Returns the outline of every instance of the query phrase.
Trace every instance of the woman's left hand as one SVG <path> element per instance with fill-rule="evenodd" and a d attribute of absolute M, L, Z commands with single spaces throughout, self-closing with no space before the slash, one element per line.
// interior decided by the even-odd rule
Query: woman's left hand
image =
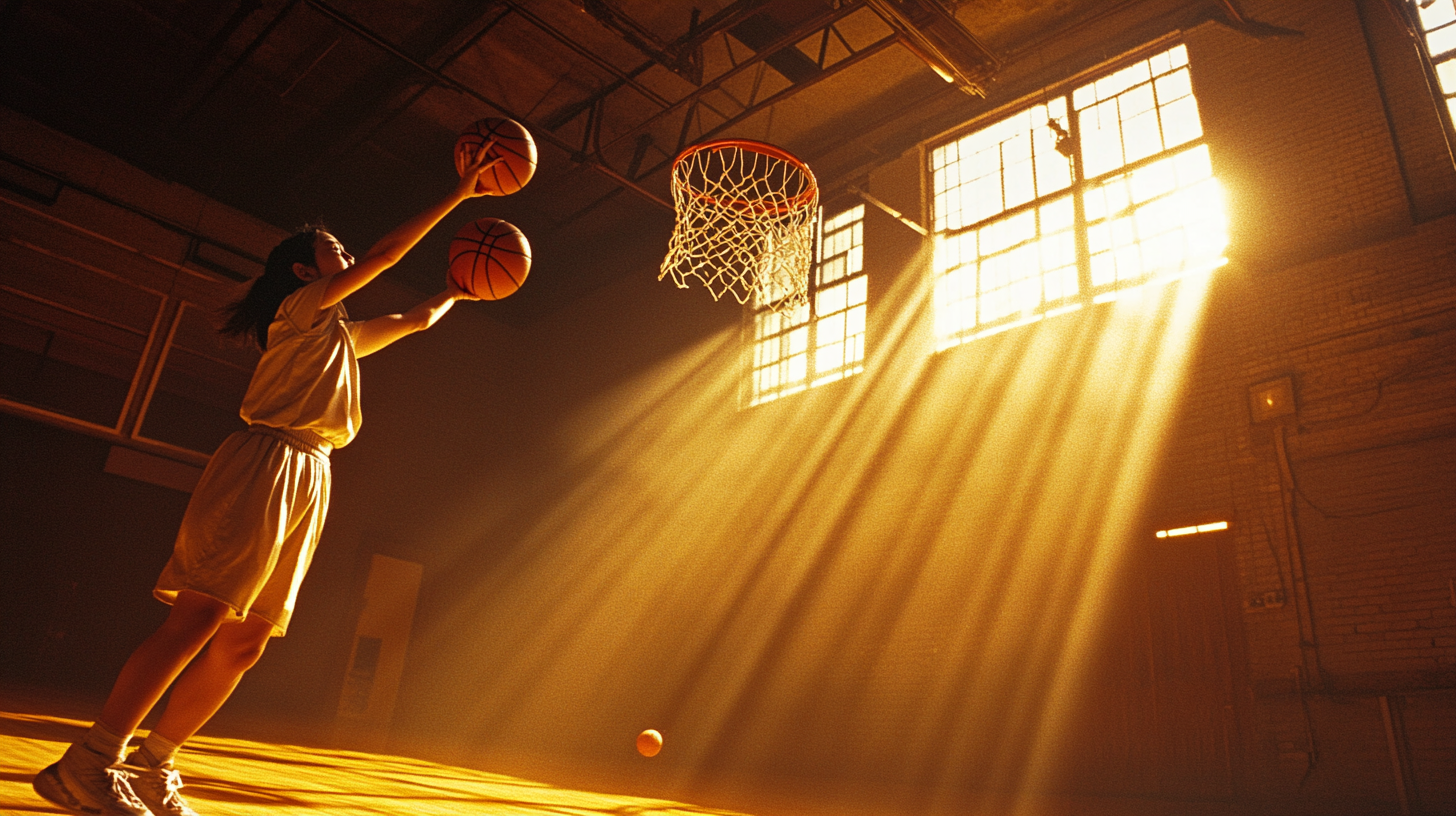
<path fill-rule="evenodd" d="M 452 300 L 465 300 L 478 301 L 482 299 L 458 286 L 455 281 L 447 276 L 447 285 L 444 294 Z"/>
<path fill-rule="evenodd" d="M 472 155 L 466 154 L 460 180 L 455 192 L 463 198 L 499 194 L 492 186 L 482 184 L 481 174 L 485 171 L 504 160 L 504 157 L 491 155 L 491 149 L 495 144 L 495 140 L 490 140 L 483 143 Z"/>

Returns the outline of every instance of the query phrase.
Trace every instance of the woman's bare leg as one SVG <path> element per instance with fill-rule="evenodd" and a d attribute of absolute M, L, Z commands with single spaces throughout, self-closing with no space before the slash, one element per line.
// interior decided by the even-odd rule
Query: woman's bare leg
<path fill-rule="evenodd" d="M 242 621 L 227 622 L 218 628 L 205 652 L 186 669 L 173 689 L 166 708 L 153 732 L 179 746 L 192 737 L 219 709 L 232 693 L 243 674 L 257 662 L 272 635 L 273 624 L 251 615 Z"/>
<path fill-rule="evenodd" d="M 165 622 L 135 650 L 122 669 L 97 721 L 113 733 L 124 736 L 133 733 L 167 689 L 225 621 L 230 609 L 226 604 L 198 593 L 184 590 L 179 593 Z"/>

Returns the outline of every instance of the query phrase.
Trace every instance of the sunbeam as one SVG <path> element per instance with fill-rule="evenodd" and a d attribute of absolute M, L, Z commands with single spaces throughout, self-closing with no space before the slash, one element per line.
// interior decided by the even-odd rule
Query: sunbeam
<path fill-rule="evenodd" d="M 934 355 L 921 319 L 930 297 L 923 275 L 902 274 L 884 295 L 880 345 L 860 376 L 783 401 L 737 411 L 739 336 L 726 329 L 562 417 L 548 439 L 558 458 L 532 483 L 531 492 L 551 497 L 544 510 L 517 525 L 476 532 L 518 538 L 420 639 L 417 655 L 451 735 L 492 756 L 597 756 L 606 767 L 639 760 L 626 750 L 639 730 L 655 726 L 666 735 L 658 781 L 681 794 L 708 794 L 749 776 L 811 786 L 832 799 L 850 796 L 857 785 L 910 779 L 918 810 L 950 812 L 974 800 L 992 812 L 1028 811 L 1061 785 L 1059 756 L 1082 747 L 1069 735 L 1082 707 L 1099 704 L 1085 687 L 1130 536 L 1135 536 L 1148 478 L 1179 391 L 1209 276 L 1204 273 Z"/>

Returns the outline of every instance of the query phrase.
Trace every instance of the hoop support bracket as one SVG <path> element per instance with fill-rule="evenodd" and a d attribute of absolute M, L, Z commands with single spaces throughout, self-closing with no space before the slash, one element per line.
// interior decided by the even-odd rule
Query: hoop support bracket
<path fill-rule="evenodd" d="M 923 237 L 929 237 L 929 231 L 923 226 L 873 196 L 857 186 L 850 186 L 848 190 L 869 204 L 883 211 Z"/>

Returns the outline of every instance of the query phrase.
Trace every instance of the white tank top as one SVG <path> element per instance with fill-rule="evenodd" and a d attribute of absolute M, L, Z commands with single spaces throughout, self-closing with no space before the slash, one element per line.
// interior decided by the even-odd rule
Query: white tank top
<path fill-rule="evenodd" d="M 359 373 L 355 342 L 361 323 L 349 320 L 342 303 L 325 310 L 318 308 L 329 280 L 324 278 L 304 286 L 284 300 L 268 330 L 268 346 L 255 369 L 239 414 L 245 422 L 277 428 L 311 431 L 325 438 L 337 449 L 346 445 L 356 436 L 361 424 Z"/>

